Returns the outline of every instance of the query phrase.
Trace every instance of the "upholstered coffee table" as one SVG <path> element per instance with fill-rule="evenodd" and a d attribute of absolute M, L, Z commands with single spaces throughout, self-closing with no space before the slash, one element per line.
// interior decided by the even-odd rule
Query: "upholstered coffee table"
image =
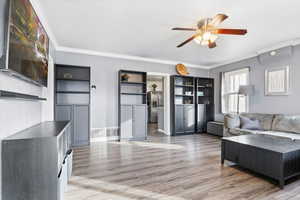
<path fill-rule="evenodd" d="M 251 170 L 257 173 L 265 175 L 274 179 L 278 180 L 281 188 L 283 188 L 286 180 L 300 174 L 300 141 L 296 141 L 286 138 L 278 137 L 274 136 L 257 134 L 251 135 L 244 135 L 240 136 L 228 137 L 222 139 L 221 161 L 224 165 L 224 160 L 228 160 L 233 162 L 243 167 Z"/>

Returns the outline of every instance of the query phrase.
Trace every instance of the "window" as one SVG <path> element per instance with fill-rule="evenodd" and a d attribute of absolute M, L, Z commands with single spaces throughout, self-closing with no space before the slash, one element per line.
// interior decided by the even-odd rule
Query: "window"
<path fill-rule="evenodd" d="M 248 112 L 248 96 L 238 95 L 239 86 L 243 85 L 248 85 L 249 83 L 249 68 L 245 68 L 237 70 L 228 72 L 226 72 L 222 73 L 222 113 L 231 113 L 244 112 Z M 238 108 L 238 103 L 239 105 L 239 111 Z"/>

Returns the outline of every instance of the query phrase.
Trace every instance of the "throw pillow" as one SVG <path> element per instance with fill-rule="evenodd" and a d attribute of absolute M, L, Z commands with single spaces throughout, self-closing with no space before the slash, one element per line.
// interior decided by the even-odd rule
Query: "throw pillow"
<path fill-rule="evenodd" d="M 255 119 L 252 120 L 252 119 L 245 117 L 240 116 L 241 125 L 241 129 L 257 130 L 262 130 L 259 120 Z"/>

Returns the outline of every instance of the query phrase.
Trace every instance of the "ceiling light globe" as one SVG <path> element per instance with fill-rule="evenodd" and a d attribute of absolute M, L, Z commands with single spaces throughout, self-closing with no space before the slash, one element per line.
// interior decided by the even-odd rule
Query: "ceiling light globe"
<path fill-rule="evenodd" d="M 206 41 L 210 40 L 210 38 L 212 34 L 209 32 L 205 32 L 203 35 L 203 40 L 208 40 Z"/>

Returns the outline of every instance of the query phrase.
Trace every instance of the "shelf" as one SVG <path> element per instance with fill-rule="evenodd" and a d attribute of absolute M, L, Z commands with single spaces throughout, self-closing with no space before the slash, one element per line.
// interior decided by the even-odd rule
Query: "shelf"
<path fill-rule="evenodd" d="M 60 93 L 71 94 L 90 94 L 89 90 L 88 92 L 86 91 L 56 91 L 56 93 Z"/>
<path fill-rule="evenodd" d="M 196 86 L 199 88 L 212 88 L 212 86 Z"/>
<path fill-rule="evenodd" d="M 0 90 L 0 98 L 14 99 L 27 100 L 31 100 L 44 101 L 48 100 L 45 98 L 41 98 L 37 96 L 24 94 L 20 93 L 12 92 L 8 91 Z"/>
<path fill-rule="evenodd" d="M 187 87 L 194 88 L 194 86 L 192 85 L 180 85 L 176 84 L 175 87 Z"/>
<path fill-rule="evenodd" d="M 146 93 L 121 93 L 121 95 L 146 95 Z"/>
<path fill-rule="evenodd" d="M 55 80 L 62 81 L 78 81 L 89 82 L 89 80 L 77 79 L 62 79 L 58 78 Z"/>
<path fill-rule="evenodd" d="M 126 82 L 122 81 L 121 84 L 128 85 L 144 85 L 147 83 L 143 82 Z"/>
<path fill-rule="evenodd" d="M 194 97 L 194 95 L 187 95 L 181 94 L 183 95 L 179 94 L 175 94 L 175 96 L 189 97 Z"/>

